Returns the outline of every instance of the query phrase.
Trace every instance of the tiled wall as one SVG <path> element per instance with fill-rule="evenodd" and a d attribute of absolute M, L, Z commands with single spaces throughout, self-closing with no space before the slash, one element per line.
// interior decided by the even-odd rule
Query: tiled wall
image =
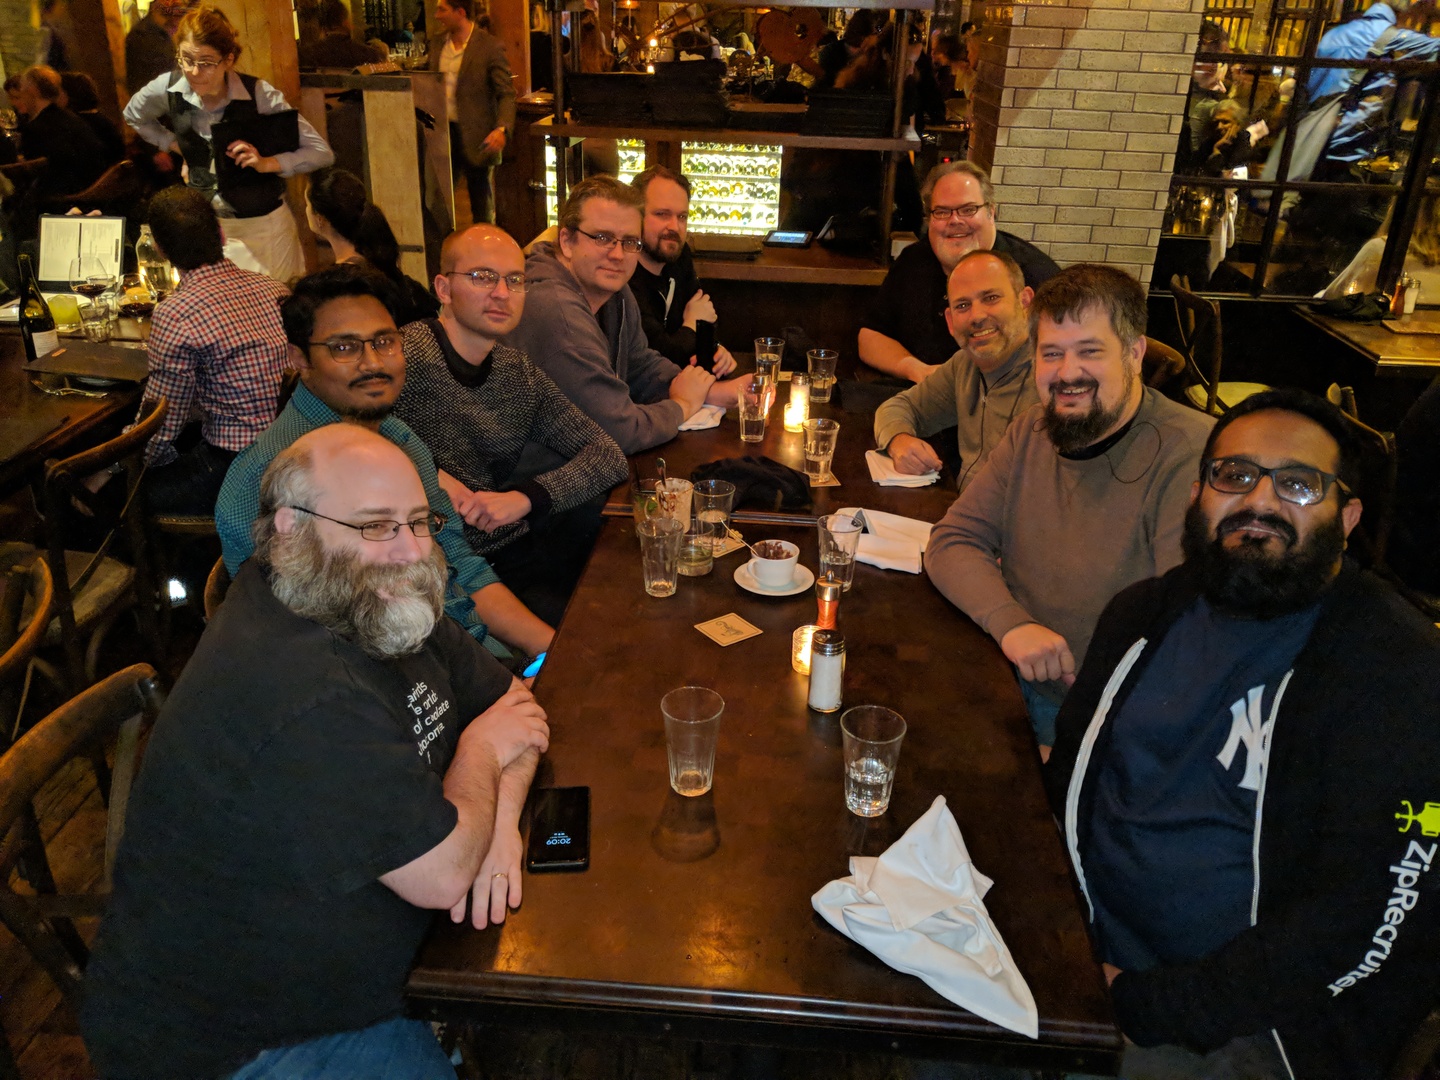
<path fill-rule="evenodd" d="M 985 3 L 970 158 L 990 170 L 996 186 L 1000 227 L 1036 244 L 1063 265 L 1079 261 L 1100 261 L 1126 269 L 1148 285 L 1168 192 L 1204 0 L 1092 0 L 1070 4 L 1032 0 L 1026 3 Z"/>

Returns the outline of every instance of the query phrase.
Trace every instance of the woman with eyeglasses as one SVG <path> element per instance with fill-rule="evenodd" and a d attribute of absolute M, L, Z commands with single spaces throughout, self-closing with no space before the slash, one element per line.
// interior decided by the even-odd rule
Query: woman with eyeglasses
<path fill-rule="evenodd" d="M 306 272 L 295 220 L 285 202 L 285 178 L 332 165 L 335 156 L 323 138 L 303 117 L 296 115 L 292 127 L 286 114 L 294 111 L 283 95 L 266 81 L 234 70 L 242 48 L 235 29 L 223 11 L 203 5 L 184 15 L 175 34 L 177 67 L 142 87 L 128 102 L 124 118 L 142 137 L 160 149 L 182 154 L 188 184 L 212 198 L 226 236 L 225 255 L 239 266 L 288 282 Z M 254 141 L 278 148 L 270 155 L 263 154 Z M 266 123 L 264 117 L 284 117 Z M 217 136 L 226 144 L 214 145 Z"/>
<path fill-rule="evenodd" d="M 330 247 L 337 264 L 349 262 L 367 263 L 385 275 L 396 288 L 394 315 L 398 326 L 418 319 L 433 318 L 440 313 L 440 303 L 427 288 L 401 271 L 399 264 L 399 247 L 393 232 L 382 210 L 370 201 L 363 183 L 355 174 L 338 167 L 327 167 L 310 175 L 306 199 L 307 222 L 316 237 Z"/>

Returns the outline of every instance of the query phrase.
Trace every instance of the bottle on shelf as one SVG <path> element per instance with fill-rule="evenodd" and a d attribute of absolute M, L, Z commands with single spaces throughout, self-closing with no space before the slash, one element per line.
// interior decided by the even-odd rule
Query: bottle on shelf
<path fill-rule="evenodd" d="M 33 361 L 54 351 L 60 346 L 55 320 L 36 279 L 30 257 L 22 253 L 18 258 L 21 281 L 21 301 L 19 313 L 19 322 L 27 361 Z"/>
<path fill-rule="evenodd" d="M 173 292 L 177 284 L 175 271 L 156 243 L 148 224 L 141 226 L 140 235 L 136 242 L 135 248 L 138 270 L 154 294 L 156 302 L 163 300 Z"/>

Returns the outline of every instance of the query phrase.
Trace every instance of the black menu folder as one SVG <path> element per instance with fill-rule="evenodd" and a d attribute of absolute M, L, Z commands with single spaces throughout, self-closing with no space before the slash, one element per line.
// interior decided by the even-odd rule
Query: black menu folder
<path fill-rule="evenodd" d="M 138 383 L 148 376 L 148 358 L 145 350 L 119 347 L 102 343 L 66 340 L 57 350 L 25 365 L 26 371 L 105 380 Z"/>

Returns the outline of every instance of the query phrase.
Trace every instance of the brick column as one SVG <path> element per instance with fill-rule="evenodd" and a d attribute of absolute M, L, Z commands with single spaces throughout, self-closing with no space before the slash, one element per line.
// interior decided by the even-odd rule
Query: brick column
<path fill-rule="evenodd" d="M 1034 243 L 1062 265 L 1079 261 L 1104 262 L 1128 270 L 1148 286 L 1165 208 L 1204 0 L 1093 0 L 1085 4 L 1031 0 L 1013 3 L 985 2 L 970 159 L 991 170 L 996 189 L 1001 228 Z"/>

